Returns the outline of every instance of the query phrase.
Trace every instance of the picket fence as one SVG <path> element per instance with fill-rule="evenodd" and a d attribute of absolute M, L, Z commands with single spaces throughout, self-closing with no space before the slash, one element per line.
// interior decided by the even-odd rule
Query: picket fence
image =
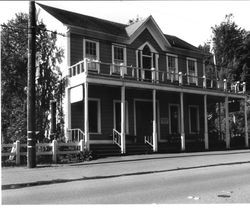
<path fill-rule="evenodd" d="M 51 155 L 52 157 L 52 161 L 53 163 L 57 163 L 57 155 L 74 154 L 81 152 L 79 151 L 84 151 L 85 145 L 83 139 L 78 142 L 71 142 L 73 141 L 66 143 L 59 142 L 58 144 L 57 140 L 53 140 L 52 143 L 36 143 L 37 150 L 36 151 L 36 156 L 45 155 Z M 21 148 L 27 148 L 27 144 L 21 144 L 19 140 L 15 142 L 10 144 L 1 144 L 1 149 L 2 153 L 1 154 L 2 158 L 8 156 L 10 161 L 15 159 L 16 165 L 20 165 L 21 161 L 21 156 L 27 155 L 27 152 L 21 152 Z M 70 147 L 75 146 L 80 146 L 75 148 L 79 149 L 77 150 L 59 151 L 62 146 Z M 3 152 L 4 150 L 3 149 L 5 148 L 11 148 L 11 152 Z M 47 150 L 49 146 L 50 151 L 47 151 Z M 46 148 L 46 151 L 43 150 Z"/>

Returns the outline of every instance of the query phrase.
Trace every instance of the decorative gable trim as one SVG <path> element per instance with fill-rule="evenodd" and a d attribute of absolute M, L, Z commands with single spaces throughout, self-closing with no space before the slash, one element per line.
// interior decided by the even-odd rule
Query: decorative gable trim
<path fill-rule="evenodd" d="M 159 27 L 155 21 L 152 16 L 149 16 L 142 24 L 138 26 L 138 27 L 131 35 L 128 41 L 128 44 L 131 44 L 137 37 L 141 35 L 142 32 L 146 29 L 148 30 L 154 39 L 158 44 L 160 48 L 164 51 L 166 51 L 167 47 L 171 47 L 171 45 L 168 41 Z"/>

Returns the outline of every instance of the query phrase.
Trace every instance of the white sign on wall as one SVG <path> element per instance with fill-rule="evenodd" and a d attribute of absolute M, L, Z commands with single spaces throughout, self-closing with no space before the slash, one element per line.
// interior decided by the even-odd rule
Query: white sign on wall
<path fill-rule="evenodd" d="M 70 89 L 70 103 L 73 103 L 78 102 L 83 100 L 83 86 L 81 85 L 78 86 Z"/>

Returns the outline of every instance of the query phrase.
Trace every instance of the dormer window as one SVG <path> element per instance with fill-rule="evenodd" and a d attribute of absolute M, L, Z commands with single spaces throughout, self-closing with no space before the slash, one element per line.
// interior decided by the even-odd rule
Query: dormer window
<path fill-rule="evenodd" d="M 126 72 L 126 67 L 123 66 L 126 66 L 126 47 L 119 45 L 112 45 L 112 58 L 114 59 L 112 59 L 114 66 L 114 71 L 112 72 L 117 73 L 119 73 L 120 74 L 123 69 L 125 74 Z"/>
<path fill-rule="evenodd" d="M 84 42 L 84 58 L 90 59 L 91 63 L 88 63 L 88 69 L 91 70 L 99 70 L 99 64 L 95 62 L 99 61 L 99 43 L 95 41 L 85 39 Z"/>

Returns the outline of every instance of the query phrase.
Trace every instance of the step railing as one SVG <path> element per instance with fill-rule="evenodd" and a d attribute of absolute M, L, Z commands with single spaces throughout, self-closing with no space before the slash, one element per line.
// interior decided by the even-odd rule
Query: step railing
<path fill-rule="evenodd" d="M 84 140 L 85 136 L 84 132 L 80 129 L 79 128 L 75 128 L 73 129 L 69 129 L 67 130 L 68 136 L 68 141 L 71 142 L 80 142 L 80 140 Z"/>
<path fill-rule="evenodd" d="M 121 133 L 119 132 L 115 129 L 113 129 L 113 144 L 115 144 L 119 146 L 121 149 Z"/>
<path fill-rule="evenodd" d="M 153 140 L 152 142 L 152 136 L 144 136 L 144 143 L 150 145 L 152 148 L 153 146 L 153 142 L 152 144 Z"/>

